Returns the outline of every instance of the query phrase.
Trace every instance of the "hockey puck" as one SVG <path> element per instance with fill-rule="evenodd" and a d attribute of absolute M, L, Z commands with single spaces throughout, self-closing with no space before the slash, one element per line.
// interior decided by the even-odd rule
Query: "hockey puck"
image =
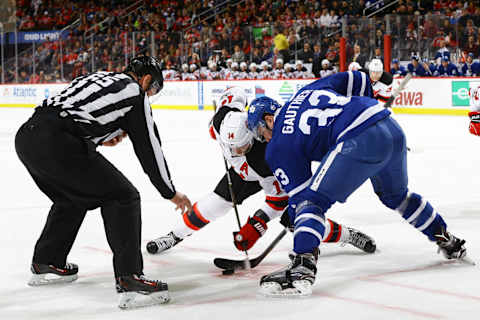
<path fill-rule="evenodd" d="M 148 242 L 146 247 L 148 252 L 151 254 L 154 254 L 158 252 L 158 245 L 153 241 L 149 241 L 151 242 Z"/>
<path fill-rule="evenodd" d="M 226 269 L 228 270 L 223 270 L 222 273 L 224 275 L 230 275 L 234 274 L 234 270 L 232 269 Z"/>

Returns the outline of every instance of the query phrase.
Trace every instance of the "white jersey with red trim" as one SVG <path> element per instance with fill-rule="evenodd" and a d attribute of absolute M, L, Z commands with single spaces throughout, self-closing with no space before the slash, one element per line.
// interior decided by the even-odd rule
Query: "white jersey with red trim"
<path fill-rule="evenodd" d="M 210 80 L 217 80 L 221 79 L 221 72 L 217 71 L 207 70 L 205 73 L 205 79 Z"/>
<path fill-rule="evenodd" d="M 262 143 L 254 139 L 254 144 L 251 150 L 245 156 L 234 156 L 229 149 L 231 148 L 215 137 L 220 137 L 218 124 L 220 121 L 219 116 L 222 120 L 229 112 L 239 112 L 237 108 L 231 108 L 227 105 L 220 108 L 217 112 L 216 117 L 214 116 L 213 124 L 210 128 L 210 134 L 219 144 L 226 160 L 242 180 L 247 181 L 258 181 L 265 193 L 266 198 L 264 203 L 260 209 L 264 211 L 270 219 L 276 218 L 282 214 L 287 203 L 288 197 L 271 171 L 265 161 L 265 155 L 266 143 Z"/>
<path fill-rule="evenodd" d="M 374 97 L 381 102 L 385 103 L 392 95 L 392 84 L 388 85 L 380 81 L 374 81 L 376 82 L 372 82 L 372 86 Z"/>
<path fill-rule="evenodd" d="M 193 74 L 189 72 L 183 72 L 181 75 L 182 80 L 197 80 Z"/>
<path fill-rule="evenodd" d="M 172 69 L 167 69 L 162 71 L 164 79 L 167 80 L 180 80 L 180 77 L 177 71 Z"/>
<path fill-rule="evenodd" d="M 258 78 L 259 74 L 258 72 L 249 72 L 248 75 L 248 79 L 254 80 L 256 79 L 260 79 Z"/>
<path fill-rule="evenodd" d="M 320 77 L 323 78 L 324 78 L 331 75 L 335 73 L 336 72 L 332 69 L 323 69 L 318 73 L 320 73 Z"/>
<path fill-rule="evenodd" d="M 272 77 L 272 73 L 269 71 L 261 70 L 263 71 L 259 72 L 258 79 L 271 79 Z"/>
<path fill-rule="evenodd" d="M 284 79 L 285 71 L 282 69 L 274 69 L 272 72 L 271 78 L 274 79 Z"/>
<path fill-rule="evenodd" d="M 305 77 L 305 73 L 304 71 L 300 71 L 296 70 L 292 73 L 294 74 L 294 78 L 297 79 L 303 79 L 307 77 Z"/>
<path fill-rule="evenodd" d="M 248 72 L 244 71 L 239 71 L 236 77 L 236 79 L 241 80 L 249 79 L 249 77 Z"/>

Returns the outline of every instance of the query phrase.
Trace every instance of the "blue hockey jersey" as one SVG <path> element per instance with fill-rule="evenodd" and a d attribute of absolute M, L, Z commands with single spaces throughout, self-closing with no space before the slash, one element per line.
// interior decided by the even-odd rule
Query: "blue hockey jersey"
<path fill-rule="evenodd" d="M 430 75 L 428 73 L 422 65 L 422 64 L 419 63 L 415 69 L 414 65 L 411 63 L 410 62 L 407 66 L 408 72 L 412 73 L 413 76 L 421 76 L 421 77 Z"/>
<path fill-rule="evenodd" d="M 389 116 L 390 112 L 373 99 L 366 97 L 347 97 L 338 93 L 331 89 L 333 82 L 322 84 L 321 79 L 299 90 L 295 97 L 276 113 L 272 139 L 267 145 L 266 160 L 278 180 L 291 197 L 306 187 L 312 178 L 311 161 L 321 161 L 326 154 L 340 142 L 356 136 L 375 123 Z M 350 88 L 341 88 L 343 92 L 349 92 Z M 290 204 L 295 203 L 295 199 L 291 198 Z"/>
<path fill-rule="evenodd" d="M 461 70 L 463 76 L 479 76 L 480 74 L 480 63 L 478 62 L 474 62 L 470 64 L 468 62 L 463 65 Z"/>
<path fill-rule="evenodd" d="M 459 76 L 459 72 L 457 67 L 452 63 L 448 63 L 447 67 L 444 67 L 443 64 L 440 64 L 437 68 L 434 74 L 436 76 L 444 77 L 447 76 Z"/>
<path fill-rule="evenodd" d="M 319 89 L 330 89 L 344 96 L 361 96 L 374 97 L 371 82 L 369 76 L 365 72 L 357 71 L 349 71 L 347 72 L 340 72 L 321 79 L 317 80 L 302 88 L 302 90 Z"/>

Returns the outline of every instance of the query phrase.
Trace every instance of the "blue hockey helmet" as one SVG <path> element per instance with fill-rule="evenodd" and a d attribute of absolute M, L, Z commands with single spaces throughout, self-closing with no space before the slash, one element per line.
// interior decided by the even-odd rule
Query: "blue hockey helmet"
<path fill-rule="evenodd" d="M 260 141 L 264 141 L 263 136 L 259 132 L 259 127 L 266 127 L 265 119 L 265 115 L 269 114 L 273 115 L 277 110 L 281 108 L 281 105 L 275 100 L 266 96 L 265 96 L 254 99 L 251 103 L 248 110 L 248 116 L 247 125 L 249 130 L 253 133 L 255 138 Z"/>

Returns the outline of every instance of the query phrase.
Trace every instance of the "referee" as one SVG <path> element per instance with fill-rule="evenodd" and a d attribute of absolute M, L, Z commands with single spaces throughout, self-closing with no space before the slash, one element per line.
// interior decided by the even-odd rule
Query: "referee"
<path fill-rule="evenodd" d="M 141 237 L 141 214 L 139 193 L 129 180 L 95 149 L 100 145 L 114 146 L 128 135 L 143 169 L 162 196 L 171 201 L 184 212 L 192 210 L 190 200 L 183 194 L 175 190 L 162 149 L 158 131 L 152 117 L 152 112 L 148 97 L 159 92 L 163 86 L 163 78 L 159 62 L 152 57 L 142 56 L 133 59 L 123 73 L 97 72 L 74 79 L 70 85 L 57 95 L 50 97 L 37 107 L 33 115 L 18 131 L 15 140 L 16 152 L 37 185 L 53 202 L 43 231 L 35 246 L 31 268 L 33 274 L 29 284 L 33 286 L 53 283 L 73 281 L 77 279 L 78 266 L 66 261 L 68 255 L 87 211 L 100 207 L 107 239 L 112 252 L 117 291 L 120 295 L 119 307 L 127 308 L 167 302 L 169 298 L 167 284 L 159 281 L 149 280 L 143 276 L 143 261 L 140 247 Z"/>

